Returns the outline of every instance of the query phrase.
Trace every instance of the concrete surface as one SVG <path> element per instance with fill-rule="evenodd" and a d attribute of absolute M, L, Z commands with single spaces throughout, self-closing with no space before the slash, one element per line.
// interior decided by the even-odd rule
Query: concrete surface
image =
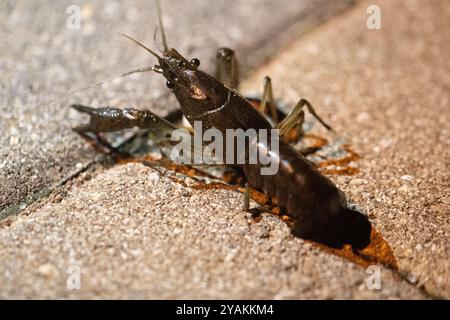
<path fill-rule="evenodd" d="M 391 246 L 401 269 L 410 272 L 418 287 L 423 286 L 428 292 L 450 298 L 450 184 L 450 65 L 447 58 L 450 48 L 449 19 L 450 9 L 443 1 L 431 1 L 377 1 L 382 13 L 382 30 L 367 30 L 364 12 L 369 2 L 362 2 L 358 7 L 312 32 L 294 44 L 265 67 L 258 70 L 246 83 L 246 90 L 258 90 L 261 77 L 267 74 L 272 76 L 275 95 L 293 103 L 301 96 L 310 99 L 339 134 L 346 136 L 353 149 L 363 157 L 357 162 L 360 172 L 354 176 L 334 176 L 335 180 L 352 200 L 367 211 L 372 222 Z"/>
<path fill-rule="evenodd" d="M 155 63 L 149 54 L 122 37 L 119 33 L 126 33 L 152 46 L 154 33 L 157 23 L 153 1 L 60 1 L 56 3 L 42 0 L 38 1 L 4 1 L 0 3 L 1 34 L 0 55 L 0 68 L 2 76 L 0 80 L 0 127 L 3 133 L 0 138 L 0 213 L 11 205 L 20 203 L 52 186 L 88 165 L 96 157 L 82 140 L 70 130 L 74 124 L 81 121 L 81 117 L 67 107 L 74 102 L 95 106 L 107 106 L 149 108 L 163 115 L 177 106 L 159 76 L 152 73 L 138 75 L 116 80 L 111 83 L 73 94 L 71 92 L 130 70 Z M 178 1 L 163 1 L 163 16 L 169 43 L 188 57 L 200 57 L 203 68 L 211 69 L 215 50 L 221 46 L 230 46 L 238 51 L 244 66 L 250 67 L 259 63 L 276 50 L 279 46 L 320 21 L 349 6 L 354 1 L 348 0 L 340 1 L 329 7 L 326 0 L 292 2 L 288 0 L 274 2 L 269 0 L 233 1 L 216 1 L 213 5 L 197 0 L 188 4 Z M 65 12 L 71 4 L 80 7 L 81 29 L 73 30 L 67 28 L 67 21 L 71 16 Z"/>
<path fill-rule="evenodd" d="M 368 275 L 364 269 L 344 260 L 324 253 L 290 234 L 289 228 L 279 219 L 266 214 L 259 223 L 249 224 L 245 214 L 241 211 L 242 195 L 234 192 L 221 190 L 196 191 L 177 183 L 153 170 L 137 163 L 118 166 L 73 185 L 65 197 L 28 209 L 9 226 L 0 229 L 0 236 L 3 244 L 0 254 L 1 298 L 87 298 L 218 299 L 372 298 L 424 298 L 420 291 L 387 270 L 381 270 L 382 290 L 369 290 L 366 285 Z M 81 290 L 68 290 L 66 284 L 72 265 L 81 267 Z"/>
<path fill-rule="evenodd" d="M 98 168 L 71 180 L 58 192 L 25 208 L 20 215 L 2 221 L 0 227 L 0 298 L 268 298 L 412 298 L 449 297 L 449 186 L 448 168 L 450 163 L 448 122 L 449 68 L 446 58 L 448 50 L 448 8 L 440 1 L 386 1 L 376 1 L 381 8 L 383 30 L 368 31 L 366 27 L 366 7 L 373 2 L 361 2 L 356 7 L 300 38 L 247 79 L 243 87 L 248 91 L 259 91 L 263 74 L 272 75 L 276 95 L 291 104 L 302 95 L 312 101 L 320 112 L 363 158 L 356 162 L 360 172 L 354 176 L 331 176 L 354 202 L 367 211 L 372 222 L 391 246 L 399 264 L 400 273 L 381 268 L 382 290 L 369 290 L 365 284 L 369 276 L 364 269 L 350 262 L 329 254 L 302 240 L 291 236 L 288 227 L 277 218 L 267 214 L 255 224 L 240 210 L 242 195 L 226 190 L 196 190 L 172 181 L 170 171 L 163 176 L 154 170 L 135 163 Z M 135 102 L 138 87 L 143 90 L 143 84 L 122 82 L 100 95 L 97 91 L 94 99 L 96 106 L 111 100 Z M 68 273 L 74 265 L 81 269 L 81 290 L 67 289 Z M 81 120 L 74 115 L 67 119 L 58 118 L 57 104 L 51 113 L 43 113 L 55 126 L 59 119 L 68 126 Z M 90 148 L 77 141 L 75 163 L 83 153 L 89 161 L 95 155 Z M 124 45 L 122 50 L 108 50 L 110 56 L 131 54 L 144 58 Z M 24 160 L 34 153 L 17 147 Z M 154 101 L 151 94 L 139 96 L 140 102 Z M 90 76 L 104 73 L 94 68 Z M 32 106 L 25 114 L 32 115 Z M 63 142 L 58 148 L 68 148 Z M 79 62 L 72 61 L 76 70 Z"/>

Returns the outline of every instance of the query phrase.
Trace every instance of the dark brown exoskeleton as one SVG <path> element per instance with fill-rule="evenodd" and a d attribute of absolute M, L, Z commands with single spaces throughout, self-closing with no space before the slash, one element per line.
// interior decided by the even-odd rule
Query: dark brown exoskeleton
<path fill-rule="evenodd" d="M 244 173 L 250 186 L 264 192 L 270 197 L 275 197 L 279 206 L 285 209 L 294 220 L 293 233 L 303 238 L 310 239 L 335 247 L 340 247 L 346 243 L 350 244 L 356 249 L 366 247 L 370 240 L 371 225 L 366 216 L 348 208 L 344 194 L 326 177 L 319 172 L 313 164 L 281 138 L 278 151 L 269 153 L 274 161 L 279 161 L 279 169 L 276 175 L 261 175 L 261 165 L 248 163 L 237 165 Z M 237 66 L 234 54 L 230 49 L 220 48 L 217 55 L 218 61 L 215 77 L 198 69 L 200 63 L 197 59 L 187 60 L 174 49 L 169 49 L 163 33 L 163 47 L 161 56 L 135 40 L 127 37 L 145 49 L 157 58 L 159 64 L 137 71 L 152 70 L 163 75 L 166 79 L 166 85 L 175 95 L 183 114 L 192 125 L 196 121 L 201 121 L 204 130 L 215 128 L 225 134 L 226 129 L 273 129 L 272 125 L 263 114 L 252 106 L 248 100 L 235 91 L 238 81 Z M 83 133 L 87 131 L 99 132 L 114 131 L 136 126 L 145 129 L 172 129 L 176 127 L 147 110 L 105 108 L 95 109 L 73 104 L 74 108 L 91 116 L 91 121 L 89 125 L 77 128 L 78 132 Z M 325 126 L 330 129 L 318 116 L 309 102 L 302 98 L 293 110 L 278 126 L 281 137 L 294 127 L 300 127 L 304 118 L 304 106 Z M 277 118 L 277 113 L 273 106 L 270 78 L 266 78 L 262 103 L 263 110 L 267 105 L 272 111 L 272 119 Z M 270 149 L 270 145 L 258 144 L 258 148 Z"/>

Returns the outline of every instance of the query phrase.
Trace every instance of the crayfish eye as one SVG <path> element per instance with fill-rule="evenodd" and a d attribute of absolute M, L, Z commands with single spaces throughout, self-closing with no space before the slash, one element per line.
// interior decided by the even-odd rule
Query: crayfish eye
<path fill-rule="evenodd" d="M 194 58 L 190 61 L 191 65 L 192 65 L 197 68 L 200 66 L 200 60 L 196 58 Z"/>
<path fill-rule="evenodd" d="M 172 90 L 173 89 L 175 88 L 175 85 L 172 81 L 168 80 L 166 82 L 166 87 Z"/>

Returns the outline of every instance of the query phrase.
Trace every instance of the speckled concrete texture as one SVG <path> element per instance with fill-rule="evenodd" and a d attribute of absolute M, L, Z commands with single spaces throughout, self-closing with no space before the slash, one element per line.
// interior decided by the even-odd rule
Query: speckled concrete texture
<path fill-rule="evenodd" d="M 382 30 L 367 30 L 364 11 L 371 2 L 363 2 L 349 12 L 319 28 L 291 46 L 267 66 L 259 70 L 246 84 L 246 90 L 259 90 L 258 79 L 267 74 L 271 75 L 276 96 L 293 103 L 301 96 L 310 99 L 339 134 L 345 136 L 355 151 L 362 156 L 357 163 L 360 171 L 356 176 L 335 176 L 334 179 L 350 198 L 367 212 L 374 225 L 383 235 L 392 248 L 401 269 L 409 271 L 415 283 L 438 295 L 450 297 L 450 132 L 450 65 L 447 58 L 450 47 L 449 20 L 450 8 L 442 1 L 413 1 L 377 1 L 382 13 Z"/>
<path fill-rule="evenodd" d="M 116 80 L 102 86 L 72 94 L 76 90 L 130 70 L 154 64 L 152 57 L 146 52 L 122 37 L 119 33 L 126 33 L 152 46 L 154 32 L 157 25 L 154 2 L 146 0 L 130 1 L 41 1 L 1 1 L 0 6 L 0 33 L 2 40 L 0 47 L 0 126 L 2 133 L 0 140 L 0 212 L 12 204 L 16 204 L 80 170 L 93 161 L 94 155 L 82 140 L 70 130 L 82 118 L 68 107 L 73 103 L 80 103 L 97 107 L 102 106 L 149 108 L 163 115 L 176 107 L 176 103 L 164 86 L 165 81 L 153 73 L 142 74 Z M 304 1 L 282 1 L 258 0 L 205 2 L 197 0 L 188 3 L 177 1 L 162 1 L 163 16 L 169 44 L 188 57 L 199 57 L 203 67 L 210 71 L 216 49 L 222 46 L 229 46 L 237 49 L 246 68 L 257 65 L 280 46 L 318 22 L 350 6 L 351 0 L 338 1 L 330 7 L 326 0 Z M 71 22 L 71 5 L 79 6 L 82 28 L 74 30 L 67 28 L 67 21 Z"/>
<path fill-rule="evenodd" d="M 241 210 L 242 194 L 224 190 L 198 190 L 190 187 L 192 180 L 178 176 L 187 186 L 174 182 L 172 172 L 161 173 L 138 163 L 96 167 L 69 181 L 64 187 L 25 208 L 21 213 L 0 222 L 0 298 L 257 298 L 266 299 L 333 298 L 342 299 L 365 298 L 419 299 L 450 296 L 449 253 L 449 168 L 450 164 L 449 101 L 450 67 L 446 59 L 449 51 L 449 10 L 443 1 L 384 1 L 377 1 L 382 13 L 382 30 L 368 30 L 366 26 L 366 8 L 374 2 L 361 1 L 352 9 L 330 20 L 286 47 L 267 64 L 250 75 L 242 85 L 245 92 L 261 92 L 262 77 L 267 74 L 272 77 L 276 98 L 293 105 L 299 97 L 308 98 L 322 115 L 362 158 L 354 162 L 360 172 L 353 176 L 331 175 L 349 198 L 366 212 L 374 225 L 390 245 L 399 264 L 399 272 L 381 268 L 381 290 L 371 290 L 367 287 L 368 273 L 361 267 L 319 249 L 310 243 L 292 236 L 288 227 L 277 217 L 265 213 L 257 223 Z M 37 141 L 56 141 L 65 158 L 83 166 L 96 156 L 94 151 L 71 133 L 68 128 L 81 120 L 76 114 L 61 112 L 62 99 L 41 116 L 50 120 L 48 126 L 38 120 L 46 130 L 35 131 L 32 120 L 33 108 L 13 92 L 7 97 L 22 106 L 12 110 L 7 123 L 19 120 L 30 127 L 19 139 L 3 137 L 2 150 L 17 150 L 7 155 L 22 155 L 25 162 L 38 152 L 23 146 L 38 146 Z M 118 19 L 113 13 L 106 26 L 96 24 L 95 7 L 91 8 L 91 28 L 90 55 L 72 60 L 65 55 L 74 71 L 73 75 L 79 84 L 87 72 L 90 80 L 102 80 L 107 64 L 114 74 L 148 63 L 148 56 L 126 43 L 112 44 L 113 25 Z M 147 90 L 151 77 L 143 75 L 120 81 L 65 100 L 93 104 L 97 106 L 133 104 L 152 106 L 162 114 L 171 106 L 164 89 L 156 84 L 151 92 Z M 128 22 L 119 29 L 151 42 L 154 21 L 146 21 L 147 28 Z M 49 170 L 57 164 L 39 167 L 36 180 L 49 175 L 47 186 L 68 173 L 65 163 L 58 175 Z M 70 290 L 67 286 L 74 265 L 81 271 L 81 290 Z M 43 52 L 32 69 L 36 73 L 59 59 L 56 52 L 47 60 Z M 71 88 L 72 79 L 56 81 L 49 75 L 41 85 L 49 91 L 55 81 L 63 83 L 61 93 Z M 70 40 L 66 53 L 83 51 L 82 40 Z M 72 151 L 54 131 L 65 133 L 75 145 Z M 184 21 L 186 28 L 198 25 L 178 12 L 175 21 Z M 2 50 L 11 69 L 14 54 Z M 167 17 L 171 38 L 184 38 L 173 30 Z M 314 132 L 331 139 L 331 135 L 314 126 Z M 95 36 L 98 27 L 110 36 Z M 98 41 L 112 45 L 114 49 L 104 49 Z M 192 51 L 206 62 L 200 54 L 204 47 Z M 34 131 L 38 138 L 26 140 Z M 117 70 L 118 61 L 123 61 L 124 67 Z M 53 156 L 54 147 L 49 147 L 47 152 Z M 205 31 L 199 22 L 199 35 Z M 3 185 L 5 191 L 15 186 Z M 119 12 L 126 15 L 131 8 Z M 248 13 L 255 9 L 249 4 Z"/>
<path fill-rule="evenodd" d="M 279 219 L 267 214 L 257 223 L 251 223 L 242 209 L 242 194 L 223 190 L 197 191 L 169 180 L 170 172 L 164 175 L 140 164 L 128 164 L 115 167 L 93 177 L 85 176 L 74 185 L 62 200 L 30 207 L 9 225 L 0 229 L 0 235 L 3 245 L 0 251 L 0 298 L 69 298 L 240 299 L 357 298 L 425 298 L 421 292 L 386 269 L 381 269 L 381 290 L 369 290 L 366 284 L 369 276 L 363 268 L 318 250 L 302 240 L 292 236 L 288 227 Z M 67 290 L 67 282 L 72 265 L 79 266 L 81 271 L 81 290 Z"/>

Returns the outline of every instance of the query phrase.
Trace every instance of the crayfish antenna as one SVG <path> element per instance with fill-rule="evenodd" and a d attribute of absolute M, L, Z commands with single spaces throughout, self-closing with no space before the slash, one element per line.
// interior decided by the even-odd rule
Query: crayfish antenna
<path fill-rule="evenodd" d="M 106 83 L 114 80 L 120 78 L 128 76 L 132 74 L 145 72 L 152 71 L 159 73 L 163 73 L 162 72 L 158 66 L 154 66 L 150 67 L 146 67 L 132 70 L 109 78 L 99 82 L 97 82 L 86 87 L 80 88 L 69 92 L 69 96 L 70 95 L 89 89 L 100 86 Z"/>
<path fill-rule="evenodd" d="M 160 2 L 159 0 L 155 0 L 155 4 L 156 4 L 158 18 L 159 24 L 161 31 L 162 40 L 164 49 L 165 51 L 169 51 L 168 45 L 167 44 L 166 37 L 163 24 L 162 22 L 162 18 Z"/>
<path fill-rule="evenodd" d="M 159 55 L 152 50 L 147 47 L 140 42 L 133 38 L 123 33 L 121 33 L 121 35 L 130 40 L 150 53 L 155 56 L 158 60 L 162 59 Z"/>

